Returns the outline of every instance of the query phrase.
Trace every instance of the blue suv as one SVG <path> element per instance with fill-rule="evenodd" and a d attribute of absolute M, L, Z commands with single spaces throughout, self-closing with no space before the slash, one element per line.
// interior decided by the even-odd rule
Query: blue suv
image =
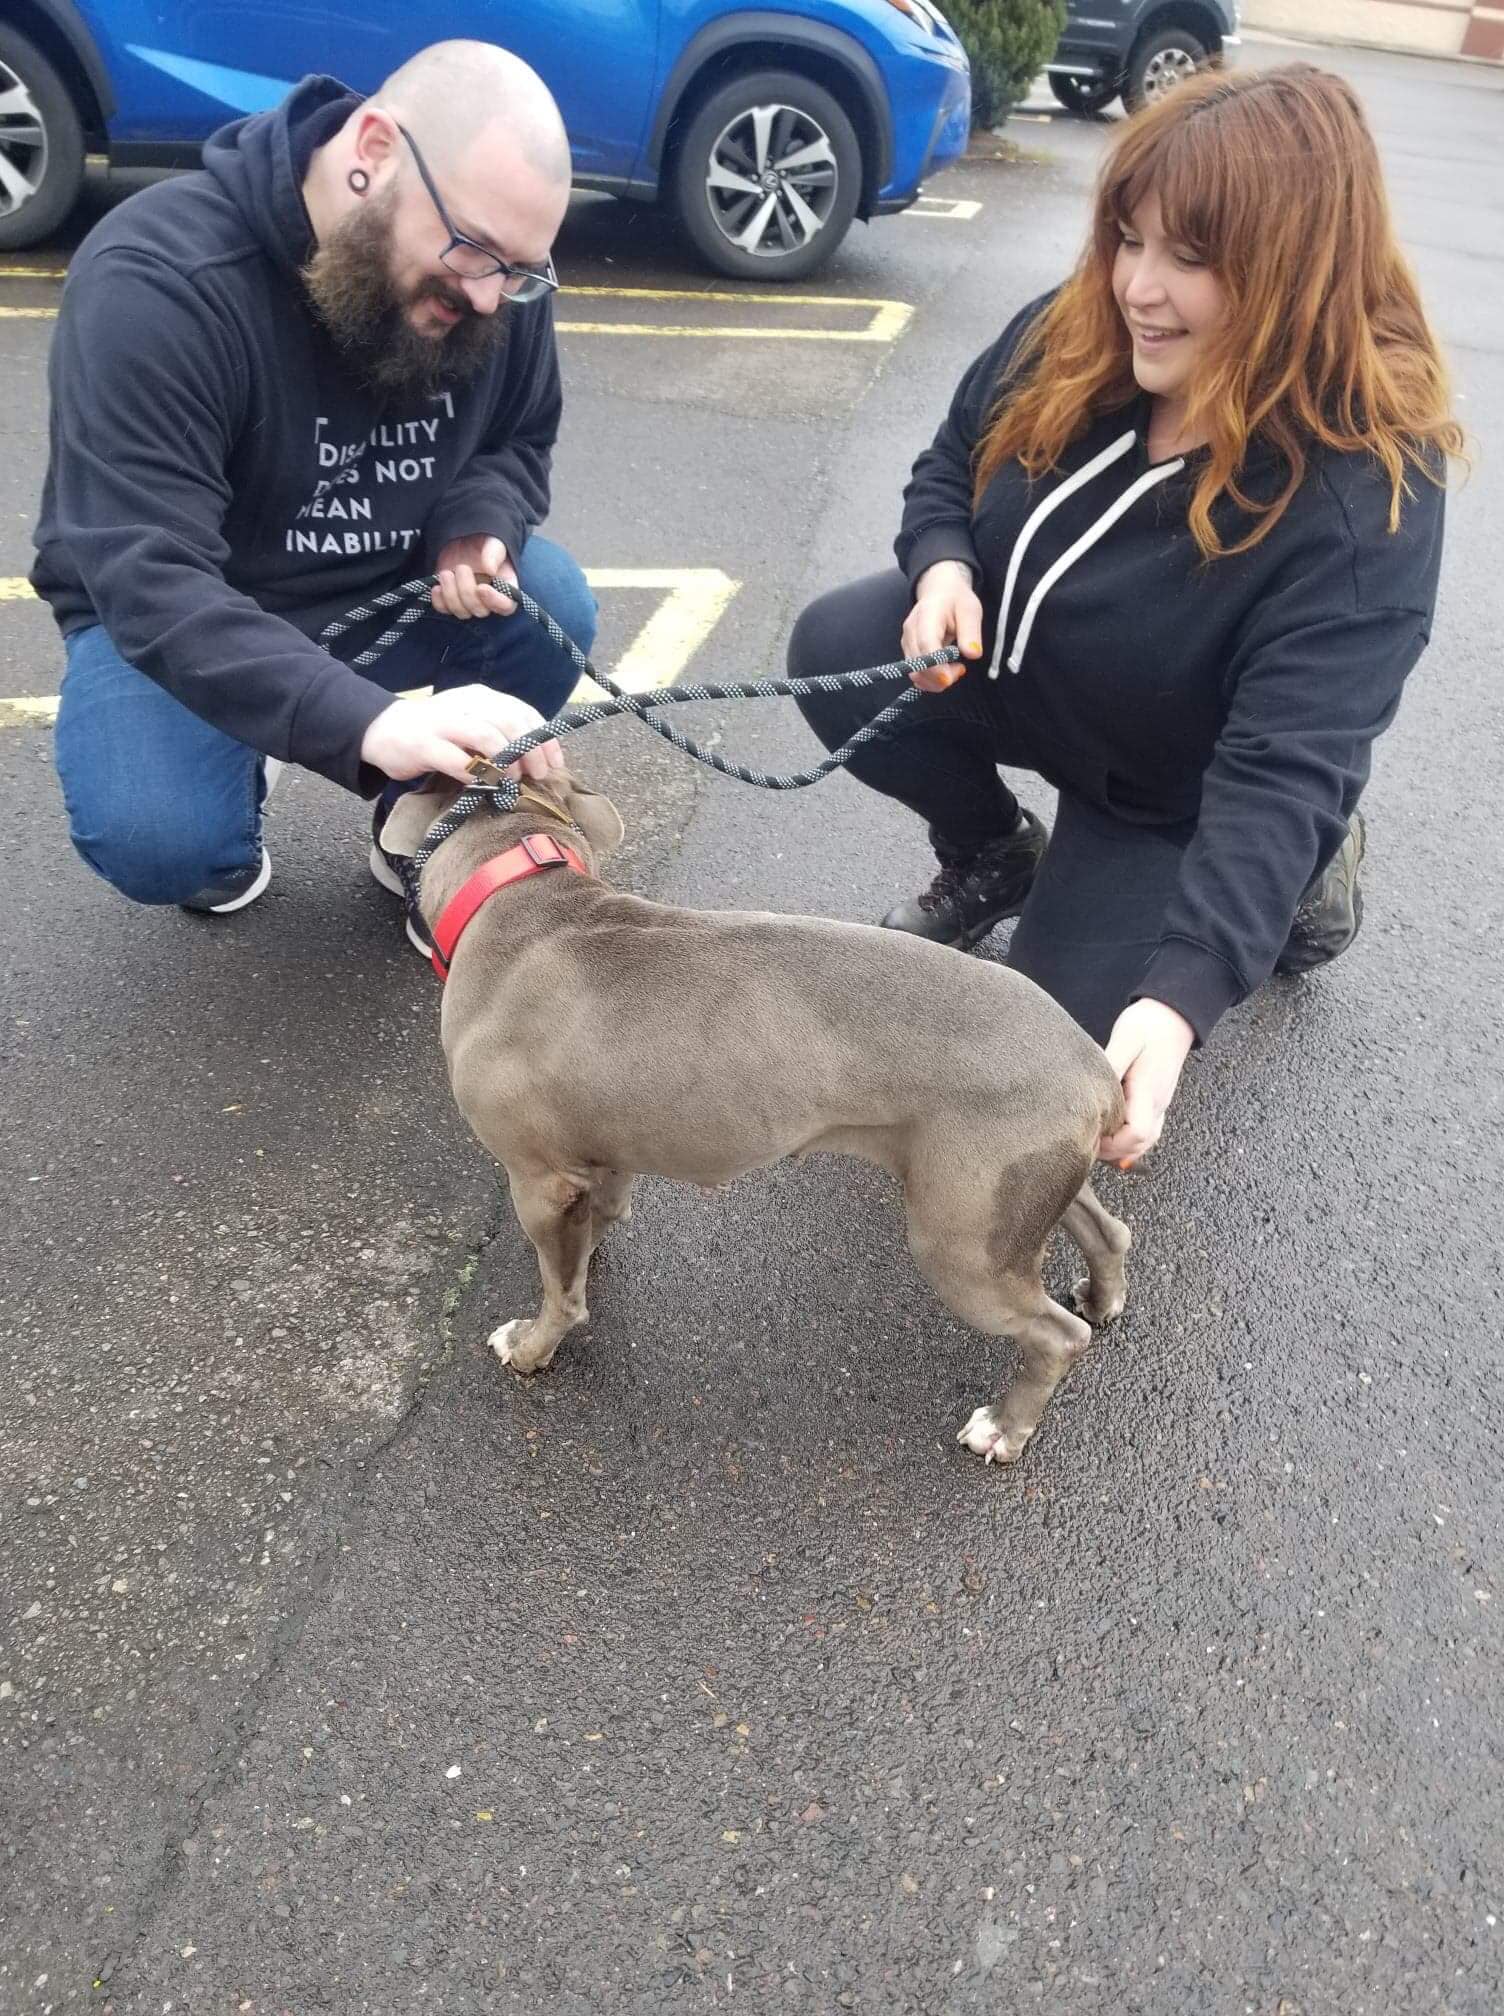
<path fill-rule="evenodd" d="M 555 93 L 572 138 L 576 184 L 634 201 L 669 203 L 702 256 L 721 272 L 745 279 L 801 279 L 829 259 L 853 220 L 895 212 L 915 201 L 924 176 L 965 149 L 971 86 L 966 55 L 934 0 L 799 0 L 780 7 L 739 8 L 725 0 L 448 0 L 440 18 L 397 0 L 354 0 L 339 8 L 276 0 L 0 0 L 0 250 L 35 244 L 61 225 L 80 193 L 86 152 L 104 152 L 115 166 L 192 166 L 204 138 L 227 119 L 274 105 L 301 75 L 323 71 L 366 93 L 425 42 L 444 36 L 495 40 L 533 64 Z"/>

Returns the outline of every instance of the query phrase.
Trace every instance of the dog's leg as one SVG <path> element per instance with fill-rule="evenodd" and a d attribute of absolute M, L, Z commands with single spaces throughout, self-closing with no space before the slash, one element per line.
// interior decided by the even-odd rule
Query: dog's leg
<path fill-rule="evenodd" d="M 1041 1288 L 1036 1313 L 1011 1316 L 1005 1327 L 1016 1337 L 1020 1365 L 999 1402 L 976 1409 L 956 1439 L 990 1463 L 1015 1463 L 1035 1431 L 1058 1384 L 1090 1342 L 1091 1327 L 1048 1297 Z"/>
<path fill-rule="evenodd" d="M 635 1176 L 614 1169 L 601 1172 L 594 1178 L 591 1189 L 592 1231 L 592 1246 L 597 1245 L 612 1224 L 630 1219 L 632 1211 L 631 1194 Z"/>
<path fill-rule="evenodd" d="M 952 1237 L 938 1242 L 912 1242 L 922 1270 L 954 1314 L 988 1335 L 1013 1335 L 1019 1351 L 1019 1367 L 1001 1399 L 992 1406 L 978 1408 L 958 1433 L 958 1440 L 990 1462 L 1015 1463 L 1032 1436 L 1058 1383 L 1091 1341 L 1091 1326 L 1053 1301 L 1044 1291 L 1036 1266 L 1031 1275 L 995 1273 L 985 1244 L 962 1244 Z"/>
<path fill-rule="evenodd" d="M 988 1462 L 1010 1464 L 1018 1460 L 1037 1427 L 1058 1384 L 1091 1341 L 1091 1326 L 1049 1298 L 1038 1278 L 998 1277 L 989 1272 L 984 1255 L 965 1260 L 953 1255 L 950 1264 L 930 1272 L 931 1281 L 953 1312 L 986 1334 L 1014 1336 L 1020 1363 L 1000 1400 L 991 1406 L 977 1407 L 956 1438 Z"/>
<path fill-rule="evenodd" d="M 499 1359 L 521 1374 L 532 1373 L 548 1365 L 566 1331 L 589 1318 L 585 1298 L 586 1273 L 594 1239 L 590 1189 L 563 1175 L 524 1176 L 508 1171 L 515 1214 L 536 1249 L 543 1287 L 543 1304 L 535 1319 L 516 1319 L 499 1327 L 488 1340 Z"/>
<path fill-rule="evenodd" d="M 1089 1275 L 1072 1290 L 1071 1306 L 1093 1326 L 1111 1323 L 1122 1313 L 1126 1299 L 1125 1257 L 1133 1241 L 1128 1227 L 1104 1207 L 1088 1180 L 1063 1214 L 1062 1225 L 1085 1259 Z"/>
<path fill-rule="evenodd" d="M 958 1440 L 990 1462 L 1015 1463 L 1035 1431 L 1057 1384 L 1091 1341 L 1090 1326 L 1046 1295 L 1040 1273 L 1046 1240 L 1079 1192 L 1091 1158 L 1073 1144 L 1042 1147 L 1020 1156 L 999 1175 L 992 1191 L 975 1180 L 984 1145 L 953 1126 L 944 1142 L 930 1142 L 910 1167 L 905 1187 L 911 1249 L 922 1272 L 956 1315 L 988 1335 L 1013 1335 L 1019 1352 L 1019 1367 L 999 1402 L 976 1410 L 958 1434 Z"/>

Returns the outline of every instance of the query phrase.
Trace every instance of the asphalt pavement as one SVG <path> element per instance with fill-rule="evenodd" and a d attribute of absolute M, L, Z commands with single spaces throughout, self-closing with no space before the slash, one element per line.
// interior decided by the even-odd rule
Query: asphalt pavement
<path fill-rule="evenodd" d="M 0 276 L 0 1283 L 0 2011 L 662 2011 L 716 2008 L 1490 2016 L 1504 2005 L 1501 1511 L 1498 1034 L 1504 878 L 1492 777 L 1500 735 L 1504 405 L 1504 77 L 1488 68 L 1331 51 L 1371 108 L 1404 236 L 1455 369 L 1477 461 L 1452 504 L 1439 624 L 1369 790 L 1368 923 L 1350 957 L 1246 1003 L 1192 1065 L 1161 1152 L 1103 1188 L 1134 1229 L 1128 1313 L 1074 1371 L 1020 1467 L 985 1471 L 953 1438 L 1001 1384 L 1010 1351 L 957 1325 L 913 1273 L 892 1188 L 866 1166 L 824 1158 L 748 1178 L 713 1198 L 651 1182 L 595 1263 L 589 1326 L 527 1387 L 499 1368 L 484 1340 L 533 1295 L 532 1257 L 446 1092 L 434 984 L 365 868 L 362 809 L 319 779 L 290 777 L 270 806 L 271 891 L 233 920 L 132 910 L 69 853 L 47 725 L 61 662 L 47 615 L 20 591 L 46 446 L 45 357 L 65 243 Z M 930 210 L 861 229 L 801 303 L 711 282 L 651 215 L 582 200 L 560 247 L 567 409 L 551 528 L 597 576 L 604 658 L 646 677 L 767 675 L 804 600 L 887 559 L 903 479 L 967 362 L 1073 259 L 1106 122 L 1026 117 L 1010 127 L 1020 158 L 969 161 L 935 182 Z M 628 723 L 577 742 L 573 758 L 629 824 L 615 879 L 656 898 L 869 918 L 925 875 L 922 835 L 846 778 L 774 799 L 702 773 Z M 784 704 L 685 710 L 691 727 L 765 767 L 807 763 L 813 742 Z"/>

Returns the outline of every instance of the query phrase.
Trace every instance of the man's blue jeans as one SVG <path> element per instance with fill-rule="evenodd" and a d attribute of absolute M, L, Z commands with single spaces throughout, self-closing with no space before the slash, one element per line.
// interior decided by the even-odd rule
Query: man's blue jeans
<path fill-rule="evenodd" d="M 102 625 L 69 637 L 54 748 L 74 846 L 87 864 L 123 894 L 145 905 L 186 903 L 207 890 L 231 892 L 251 882 L 261 861 L 261 806 L 266 793 L 264 757 L 205 722 L 118 655 Z M 564 705 L 578 677 L 572 664 L 525 613 L 460 622 L 429 611 L 365 674 L 387 690 L 484 684 L 524 700 L 550 718 Z M 595 634 L 597 605 L 578 565 L 563 548 L 536 535 L 526 545 L 518 569 L 520 583 L 587 652 Z"/>

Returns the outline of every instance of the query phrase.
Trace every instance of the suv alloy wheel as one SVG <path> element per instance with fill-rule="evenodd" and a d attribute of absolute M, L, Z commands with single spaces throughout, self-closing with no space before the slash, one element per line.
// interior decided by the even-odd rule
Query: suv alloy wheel
<path fill-rule="evenodd" d="M 1124 103 L 1131 113 L 1145 104 L 1154 102 L 1208 63 L 1208 50 L 1198 38 L 1183 28 L 1171 26 L 1150 32 L 1136 45 L 1130 57 L 1123 89 Z"/>
<path fill-rule="evenodd" d="M 81 121 L 67 89 L 53 66 L 30 42 L 7 26 L 0 25 L 0 251 L 32 244 L 52 233 L 72 209 L 84 179 L 85 147 Z"/>
<path fill-rule="evenodd" d="M 693 116 L 675 155 L 672 196 L 679 219 L 699 252 L 721 272 L 742 279 L 791 280 L 805 277 L 827 261 L 848 231 L 860 195 L 862 172 L 861 150 L 849 118 L 830 93 L 794 72 L 762 71 L 735 78 L 713 93 Z"/>

